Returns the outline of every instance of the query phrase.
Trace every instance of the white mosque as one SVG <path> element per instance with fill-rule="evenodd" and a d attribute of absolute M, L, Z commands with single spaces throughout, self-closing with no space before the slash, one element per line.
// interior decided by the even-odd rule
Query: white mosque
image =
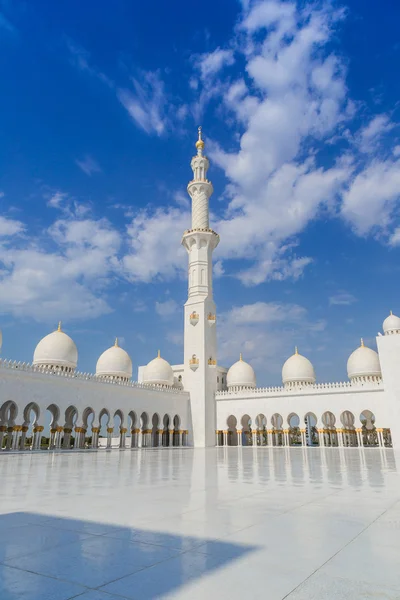
<path fill-rule="evenodd" d="M 32 450 L 119 448 L 190 446 L 299 446 L 400 448 L 400 318 L 391 313 L 383 323 L 383 334 L 377 336 L 378 353 L 362 344 L 349 357 L 347 367 L 349 382 L 317 383 L 313 364 L 296 350 L 282 367 L 282 387 L 258 388 L 253 368 L 241 358 L 228 369 L 218 365 L 216 329 L 217 317 L 212 288 L 212 254 L 219 242 L 219 235 L 209 227 L 209 199 L 214 189 L 207 177 L 209 162 L 204 153 L 204 144 L 200 127 L 196 150 L 191 162 L 193 177 L 187 188 L 192 201 L 192 227 L 184 232 L 182 242 L 188 253 L 189 265 L 188 298 L 184 307 L 184 353 L 182 365 L 171 365 L 159 353 L 150 363 L 138 369 L 138 382 L 132 381 L 132 362 L 127 352 L 118 345 L 118 340 L 98 358 L 95 374 L 77 372 L 78 352 L 75 343 L 62 329 L 61 325 L 37 344 L 31 364 L 7 360 L 0 360 L 0 447 L 3 451 Z"/>

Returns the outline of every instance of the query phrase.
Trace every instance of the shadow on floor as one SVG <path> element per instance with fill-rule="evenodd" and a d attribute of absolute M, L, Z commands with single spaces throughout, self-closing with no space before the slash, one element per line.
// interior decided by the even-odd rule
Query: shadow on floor
<path fill-rule="evenodd" d="M 20 512 L 0 515 L 0 600 L 66 600 L 78 597 L 84 600 L 110 600 L 114 598 L 145 599 L 151 600 L 173 594 L 181 587 L 218 569 L 256 549 L 252 546 L 246 546 L 209 539 L 198 538 L 101 523 Z"/>

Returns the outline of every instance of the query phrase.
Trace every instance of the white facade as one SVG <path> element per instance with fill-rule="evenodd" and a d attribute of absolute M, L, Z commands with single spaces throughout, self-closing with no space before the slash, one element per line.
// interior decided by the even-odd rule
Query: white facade
<path fill-rule="evenodd" d="M 100 447 L 141 447 L 193 445 L 199 447 L 219 445 L 286 446 L 337 446 L 400 447 L 400 319 L 391 313 L 383 323 L 383 334 L 377 337 L 378 353 L 363 344 L 350 355 L 347 366 L 349 381 L 344 383 L 316 383 L 316 374 L 310 361 L 296 351 L 285 363 L 282 370 L 283 387 L 257 388 L 255 371 L 242 357 L 228 369 L 217 364 L 217 315 L 212 286 L 212 256 L 220 238 L 209 226 L 209 199 L 214 189 L 207 177 L 209 162 L 205 154 L 200 128 L 196 154 L 191 161 L 193 176 L 187 187 L 192 201 L 192 228 L 184 232 L 182 242 L 188 254 L 188 298 L 184 306 L 184 352 L 182 365 L 171 365 L 159 354 L 145 366 L 138 367 L 138 383 L 131 381 L 132 364 L 128 353 L 119 347 L 118 342 L 100 355 L 95 374 L 77 373 L 78 351 L 72 339 L 62 331 L 61 325 L 37 344 L 32 365 L 0 360 L 0 449 L 13 450 Z M 43 437 L 49 438 L 43 446 Z"/>

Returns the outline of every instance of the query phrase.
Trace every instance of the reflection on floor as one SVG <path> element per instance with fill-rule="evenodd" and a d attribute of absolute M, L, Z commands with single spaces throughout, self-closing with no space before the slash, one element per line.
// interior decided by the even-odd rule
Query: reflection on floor
<path fill-rule="evenodd" d="M 7 600 L 111 600 L 119 598 L 143 600 L 160 598 L 201 600 L 212 598 L 235 600 L 243 598 L 277 600 L 400 598 L 400 483 L 393 450 L 343 449 L 233 448 L 217 448 L 204 450 L 177 449 L 87 453 L 8 455 L 0 459 L 0 600 Z"/>

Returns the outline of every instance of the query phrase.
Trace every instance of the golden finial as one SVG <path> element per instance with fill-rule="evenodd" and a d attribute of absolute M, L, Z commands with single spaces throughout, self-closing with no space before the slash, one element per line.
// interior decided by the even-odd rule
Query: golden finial
<path fill-rule="evenodd" d="M 118 342 L 118 337 L 116 337 L 115 340 L 114 346 L 117 347 L 119 347 Z"/>
<path fill-rule="evenodd" d="M 203 150 L 205 145 L 203 140 L 202 137 L 202 128 L 200 125 L 198 128 L 198 139 L 196 143 L 196 148 L 199 149 Z"/>
<path fill-rule="evenodd" d="M 160 350 L 158 350 L 157 358 L 160 358 L 161 357 L 160 352 Z"/>
<path fill-rule="evenodd" d="M 299 347 L 295 346 L 295 355 L 296 355 L 300 354 L 298 352 L 298 348 Z"/>
<path fill-rule="evenodd" d="M 59 321 L 57 329 L 58 332 L 61 332 L 62 331 L 61 326 L 62 323 L 63 322 Z"/>
<path fill-rule="evenodd" d="M 360 345 L 362 347 L 364 347 L 364 342 L 363 338 L 361 338 Z"/>
<path fill-rule="evenodd" d="M 239 360 L 242 361 L 243 361 L 242 354 L 241 352 L 240 355 Z"/>

